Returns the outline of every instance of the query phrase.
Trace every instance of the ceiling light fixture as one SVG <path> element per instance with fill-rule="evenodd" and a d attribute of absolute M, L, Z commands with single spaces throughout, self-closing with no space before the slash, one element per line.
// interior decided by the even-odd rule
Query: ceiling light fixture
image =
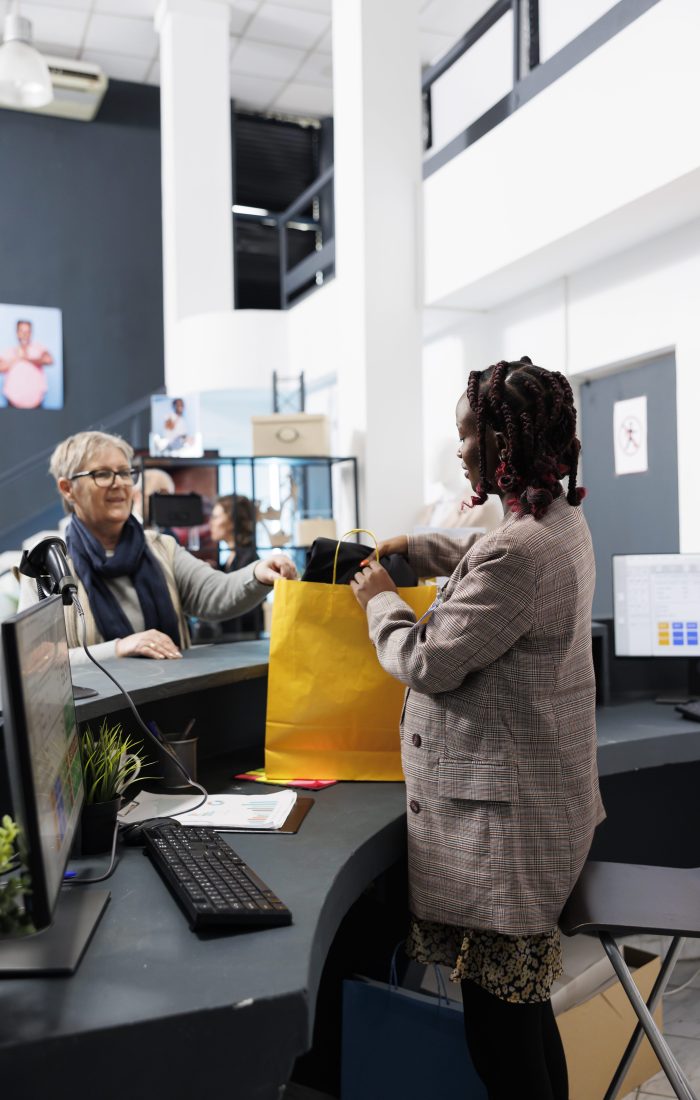
<path fill-rule="evenodd" d="M 32 44 L 32 26 L 29 20 L 19 15 L 16 1 L 13 10 L 5 17 L 3 42 L 0 46 L 0 105 L 18 108 L 37 108 L 45 106 L 53 100 L 53 89 L 48 66 L 43 56 Z"/>

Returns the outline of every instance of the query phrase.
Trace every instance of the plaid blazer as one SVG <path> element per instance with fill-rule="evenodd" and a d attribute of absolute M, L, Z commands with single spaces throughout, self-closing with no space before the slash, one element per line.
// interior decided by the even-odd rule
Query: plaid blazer
<path fill-rule="evenodd" d="M 590 534 L 580 508 L 570 506 L 562 495 L 541 520 L 509 514 L 497 529 L 469 541 L 438 535 L 409 537 L 409 560 L 420 576 L 451 575 L 429 620 L 419 622 L 397 593 L 380 593 L 367 606 L 370 634 L 382 666 L 408 687 L 401 722 L 402 761 L 407 791 L 410 907 L 415 916 L 456 926 L 493 930 L 509 934 L 531 934 L 552 929 L 585 861 L 596 824 L 605 816 L 599 794 L 596 757 L 595 694 L 590 626 L 595 570 Z"/>

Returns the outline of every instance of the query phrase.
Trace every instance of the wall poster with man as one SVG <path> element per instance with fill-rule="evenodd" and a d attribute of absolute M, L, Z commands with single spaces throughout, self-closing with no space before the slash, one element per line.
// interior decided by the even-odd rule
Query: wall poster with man
<path fill-rule="evenodd" d="M 190 394 L 181 396 L 151 395 L 151 429 L 149 437 L 149 451 L 152 456 L 160 457 L 165 456 L 181 458 L 201 457 L 203 453 L 202 433 L 200 419 L 199 394 Z"/>
<path fill-rule="evenodd" d="M 63 360 L 62 311 L 58 308 L 9 304 L 0 304 L 0 406 L 18 409 L 61 409 L 63 405 Z"/>

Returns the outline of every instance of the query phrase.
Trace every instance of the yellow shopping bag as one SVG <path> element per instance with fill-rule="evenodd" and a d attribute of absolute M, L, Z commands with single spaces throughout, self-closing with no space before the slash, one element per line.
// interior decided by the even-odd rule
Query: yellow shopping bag
<path fill-rule="evenodd" d="M 401 780 L 399 725 L 405 687 L 382 669 L 368 635 L 367 619 L 348 585 L 281 580 L 276 581 L 272 621 L 267 705 L 265 771 L 270 778 L 294 775 L 307 778 L 358 780 Z M 425 613 L 437 594 L 434 585 L 399 589 L 401 597 L 419 617 Z"/>

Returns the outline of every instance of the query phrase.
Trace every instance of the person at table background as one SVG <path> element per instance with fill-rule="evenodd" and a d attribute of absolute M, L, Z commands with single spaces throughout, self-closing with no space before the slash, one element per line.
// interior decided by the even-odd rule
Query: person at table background
<path fill-rule="evenodd" d="M 134 488 L 133 497 L 132 511 L 135 516 L 143 521 L 147 518 L 148 510 L 148 501 L 152 495 L 173 495 L 176 490 L 174 480 L 168 472 L 160 468 L 150 467 L 145 469 L 138 479 Z"/>
<path fill-rule="evenodd" d="M 3 394 L 10 407 L 26 409 L 37 408 L 42 405 L 48 389 L 44 367 L 53 365 L 54 359 L 46 347 L 32 340 L 33 325 L 29 320 L 18 320 L 16 327 L 18 344 L 0 354 L 0 373 L 4 375 Z"/>
<path fill-rule="evenodd" d="M 192 556 L 169 536 L 145 529 L 131 512 L 136 471 L 132 468 L 133 450 L 124 439 L 100 432 L 83 432 L 70 437 L 56 447 L 50 461 L 50 469 L 71 519 L 65 534 L 72 569 L 79 582 L 79 598 L 86 614 L 88 644 L 97 658 L 137 656 L 159 659 L 177 658 L 190 643 L 186 614 L 218 622 L 239 615 L 262 603 L 277 577 L 295 577 L 294 563 L 282 556 L 255 562 L 232 574 L 220 573 Z M 74 661 L 87 660 L 81 648 L 82 636 L 75 607 L 65 608 L 68 639 Z M 34 583 L 23 577 L 20 608 L 38 599 Z"/>
<path fill-rule="evenodd" d="M 475 493 L 471 505 L 480 505 L 491 491 L 500 494 L 506 515 L 499 527 L 475 540 L 465 554 L 464 543 L 443 535 L 400 536 L 379 544 L 379 554 L 403 553 L 420 576 L 449 575 L 442 597 L 426 622 L 418 623 L 382 567 L 372 560 L 350 584 L 367 614 L 370 634 L 382 666 L 408 687 L 401 726 L 401 747 L 408 802 L 410 923 L 408 953 L 419 961 L 452 965 L 453 979 L 461 982 L 466 1037 L 475 1068 L 488 1088 L 489 1100 L 568 1100 L 566 1061 L 550 1002 L 551 985 L 562 970 L 557 920 L 586 860 L 595 827 L 605 817 L 599 793 L 596 757 L 595 691 L 590 634 L 595 567 L 590 534 L 579 506 L 585 491 L 577 487 L 579 444 L 572 390 L 563 375 L 534 366 L 528 358 L 471 372 L 468 388 L 457 403 L 458 457 Z M 569 476 L 565 494 L 559 478 Z"/>
<path fill-rule="evenodd" d="M 228 573 L 242 569 L 258 559 L 255 543 L 256 512 L 254 503 L 248 498 L 240 494 L 218 497 L 213 507 L 209 523 L 210 537 L 216 542 L 224 542 L 229 551 L 225 561 L 218 566 L 223 572 Z M 262 607 L 257 607 L 241 616 L 217 624 L 217 631 L 226 636 L 244 633 L 261 633 L 264 628 Z"/>

